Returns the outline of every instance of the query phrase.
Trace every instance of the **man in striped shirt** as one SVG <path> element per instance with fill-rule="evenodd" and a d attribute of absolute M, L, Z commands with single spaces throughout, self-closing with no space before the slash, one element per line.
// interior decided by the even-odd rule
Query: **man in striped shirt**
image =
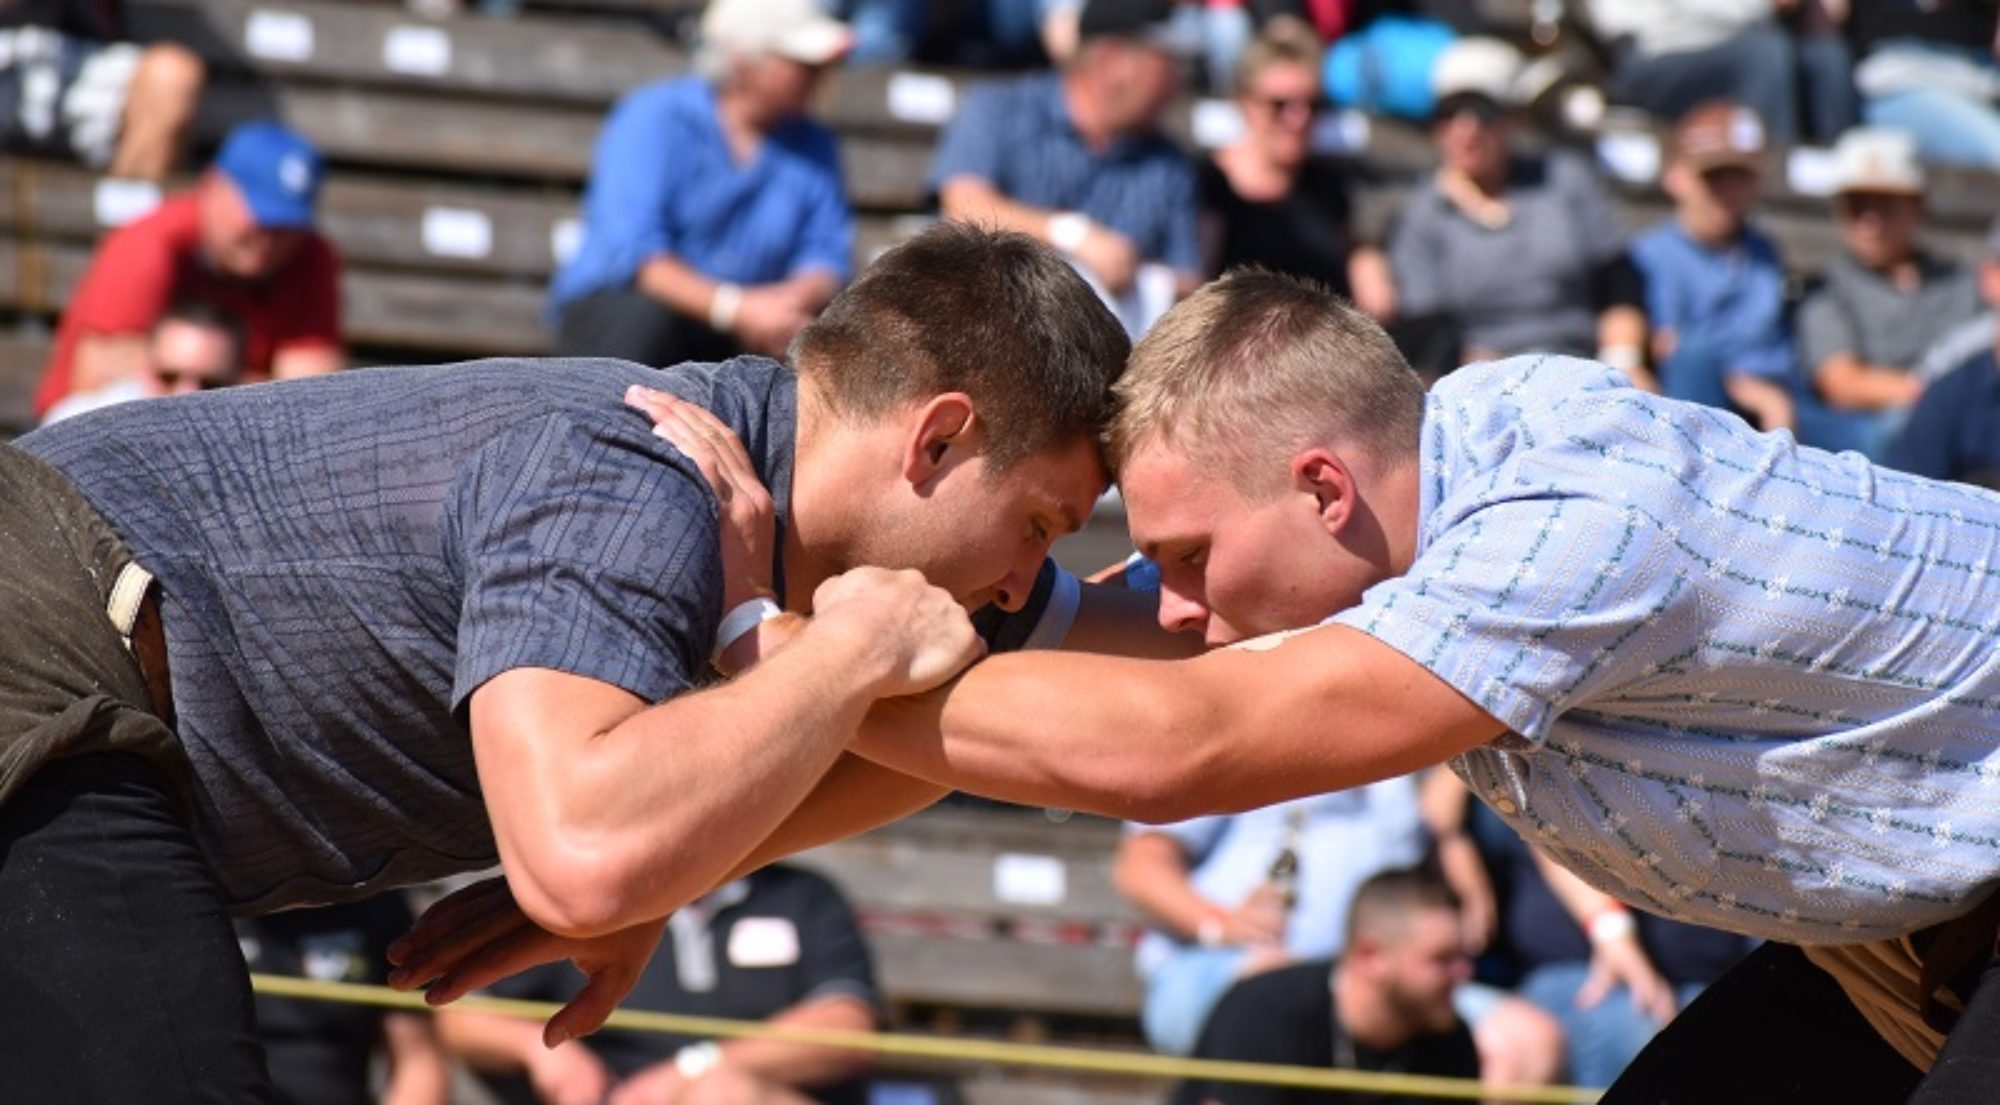
<path fill-rule="evenodd" d="M 1734 415 L 1642 394 L 1602 364 L 1536 355 L 1461 369 L 1427 395 L 1384 336 L 1343 304 L 1298 281 L 1248 272 L 1212 284 L 1174 310 L 1134 352 L 1111 437 L 1136 546 L 1161 565 L 1160 623 L 1223 647 L 1191 661 L 1002 657 L 978 665 L 935 707 L 875 718 L 852 747 L 899 772 L 1003 798 L 1164 821 L 1355 786 L 1445 760 L 1510 826 L 1583 879 L 1637 909 L 1774 940 L 1655 1045 L 1701 1063 L 1641 1060 L 1607 1101 L 1903 1100 L 1945 1043 L 1918 1009 L 1958 999 L 1922 969 L 2000 879 L 2000 495 L 1908 477 L 1752 430 Z M 1942 1060 L 1919 1101 L 1975 1100 L 1984 1087 L 1954 1085 Z M 1994 1046 L 1994 1032 L 1958 1032 L 1943 1058 Z M 1990 921 L 1969 957 L 1976 972 L 1992 954 Z"/>

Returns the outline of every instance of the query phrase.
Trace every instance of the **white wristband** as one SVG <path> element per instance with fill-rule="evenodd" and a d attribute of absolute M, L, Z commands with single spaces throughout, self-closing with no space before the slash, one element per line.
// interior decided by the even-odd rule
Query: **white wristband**
<path fill-rule="evenodd" d="M 772 599 L 760 596 L 746 601 L 734 608 L 724 617 L 717 630 L 714 647 L 711 654 L 711 663 L 717 663 L 725 651 L 743 637 L 765 622 L 781 616 L 785 611 Z"/>
<path fill-rule="evenodd" d="M 1616 345 L 1603 347 L 1598 352 L 1599 361 L 1629 374 L 1634 370 L 1643 366 L 1644 356 L 1642 348 L 1635 345 Z"/>
<path fill-rule="evenodd" d="M 1599 912 L 1590 919 L 1587 928 L 1589 940 L 1594 945 L 1602 945 L 1631 936 L 1636 931 L 1636 921 L 1630 912 L 1622 908 L 1608 908 Z"/>
<path fill-rule="evenodd" d="M 1081 248 L 1089 236 L 1093 224 L 1087 216 L 1076 212 L 1065 212 L 1052 216 L 1048 221 L 1047 227 L 1050 243 L 1061 252 L 1073 254 Z"/>
<path fill-rule="evenodd" d="M 725 282 L 715 285 L 709 312 L 709 322 L 712 328 L 723 333 L 733 332 L 744 293 L 742 288 L 737 284 Z"/>
<path fill-rule="evenodd" d="M 720 1064 L 723 1058 L 720 1046 L 713 1041 L 703 1041 L 685 1047 L 676 1052 L 673 1060 L 676 1070 L 685 1078 L 691 1081 L 699 1078 Z"/>

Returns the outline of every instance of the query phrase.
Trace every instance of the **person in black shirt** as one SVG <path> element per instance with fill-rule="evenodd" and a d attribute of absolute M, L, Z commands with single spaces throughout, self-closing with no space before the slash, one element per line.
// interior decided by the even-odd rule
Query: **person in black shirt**
<path fill-rule="evenodd" d="M 1355 242 L 1351 226 L 1353 210 L 1346 170 L 1335 159 L 1312 152 L 1313 121 L 1321 102 L 1319 47 L 1311 28 L 1299 20 L 1281 17 L 1272 21 L 1246 49 L 1238 70 L 1236 99 L 1246 125 L 1242 137 L 1199 166 L 1198 181 L 1203 246 L 1210 275 L 1248 263 L 1321 282 L 1380 320 L 1394 312 L 1394 285 L 1381 250 Z"/>
<path fill-rule="evenodd" d="M 850 906 L 833 885 L 817 874 L 775 864 L 731 883 L 672 915 L 666 938 L 623 1004 L 630 1009 L 776 1022 L 803 1027 L 869 1032 L 875 1025 L 878 1004 L 871 961 Z M 456 1010 L 438 1014 L 446 1044 L 489 1077 L 489 1085 L 506 1101 L 550 1105 L 639 1105 L 760 1103 L 764 1105 L 860 1105 L 867 1100 L 868 1055 L 767 1040 L 738 1040 L 715 1044 L 688 1037 L 608 1029 L 549 1050 L 538 1022 Z M 582 978 L 560 962 L 507 979 L 489 991 L 498 997 L 567 1002 L 580 990 Z"/>
<path fill-rule="evenodd" d="M 450 1067 L 428 1014 L 386 1010 L 365 1005 L 260 995 L 255 1000 L 256 1023 L 272 1080 L 284 1105 L 443 1105 L 450 1100 Z M 388 971 L 386 949 L 414 920 L 409 904 L 399 892 L 355 903 L 281 912 L 235 922 L 246 965 L 254 972 L 332 982 L 383 984 Z M 387 1081 L 378 1098 L 371 1087 L 371 1063 L 379 1049 L 386 1059 Z"/>
<path fill-rule="evenodd" d="M 1380 872 L 1362 884 L 1351 907 L 1348 948 L 1338 960 L 1306 962 L 1245 978 L 1233 987 L 1210 1016 L 1195 1053 L 1200 1058 L 1467 1078 L 1479 1077 L 1479 1059 L 1472 1036 L 1453 1009 L 1452 992 L 1470 976 L 1471 964 L 1462 948 L 1458 901 L 1439 877 L 1420 868 Z M 1375 1105 L 1393 1100 L 1385 1095 L 1194 1080 L 1180 1085 L 1170 1105 Z"/>

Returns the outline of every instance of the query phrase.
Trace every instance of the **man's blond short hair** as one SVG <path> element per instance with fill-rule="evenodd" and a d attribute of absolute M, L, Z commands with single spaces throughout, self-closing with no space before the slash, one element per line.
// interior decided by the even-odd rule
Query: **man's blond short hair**
<path fill-rule="evenodd" d="M 1295 16 L 1281 15 L 1272 19 L 1245 47 L 1239 60 L 1235 85 L 1236 94 L 1245 95 L 1252 91 L 1258 77 L 1267 70 L 1280 64 L 1293 64 L 1304 68 L 1318 80 L 1322 55 L 1318 37 L 1309 24 Z"/>
<path fill-rule="evenodd" d="M 1139 447 L 1157 442 L 1232 477 L 1246 493 L 1274 492 L 1284 479 L 1282 466 L 1301 449 L 1316 446 L 1357 448 L 1391 465 L 1416 459 L 1424 407 L 1424 385 L 1385 333 L 1367 317 L 1315 282 L 1246 267 L 1209 283 L 1169 311 L 1140 342 L 1115 389 L 1118 406 L 1108 433 L 1109 456 L 1120 465 Z"/>

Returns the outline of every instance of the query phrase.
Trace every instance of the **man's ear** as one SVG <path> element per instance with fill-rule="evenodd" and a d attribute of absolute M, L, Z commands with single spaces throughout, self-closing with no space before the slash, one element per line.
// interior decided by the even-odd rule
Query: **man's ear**
<path fill-rule="evenodd" d="M 902 465 L 902 476 L 914 487 L 924 491 L 949 467 L 968 458 L 977 451 L 980 427 L 972 399 L 961 391 L 939 394 L 907 415 Z"/>
<path fill-rule="evenodd" d="M 1357 505 L 1355 480 L 1352 471 L 1344 460 L 1331 450 L 1316 446 L 1301 451 L 1291 460 L 1290 471 L 1295 491 L 1312 495 L 1315 499 L 1322 524 L 1330 534 L 1338 536 L 1353 516 Z"/>

